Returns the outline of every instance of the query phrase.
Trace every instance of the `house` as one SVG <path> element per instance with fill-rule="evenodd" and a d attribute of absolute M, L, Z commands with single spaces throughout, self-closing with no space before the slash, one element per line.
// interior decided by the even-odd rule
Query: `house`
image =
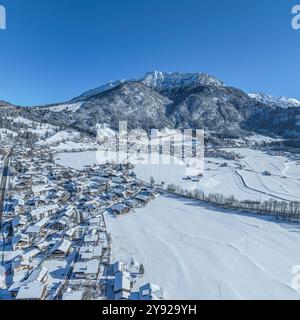
<path fill-rule="evenodd" d="M 92 280 L 96 280 L 98 276 L 99 270 L 100 261 L 98 259 L 95 259 L 91 260 L 83 262 L 76 262 L 73 269 L 73 272 L 76 278 L 81 279 Z"/>
<path fill-rule="evenodd" d="M 25 248 L 27 246 L 30 244 L 30 238 L 28 234 L 22 234 L 15 236 L 12 241 L 13 249 L 14 251 Z"/>
<path fill-rule="evenodd" d="M 17 258 L 12 261 L 12 268 L 14 271 L 14 273 L 22 272 L 23 271 L 27 271 L 31 268 L 31 264 L 30 259 L 21 257 L 22 256 L 18 256 Z"/>
<path fill-rule="evenodd" d="M 35 225 L 31 225 L 33 226 L 29 226 L 26 230 L 26 234 L 32 238 L 39 236 L 40 232 L 40 227 Z"/>
<path fill-rule="evenodd" d="M 140 287 L 139 291 L 140 295 L 140 300 L 163 300 L 163 296 L 161 288 L 157 285 L 152 283 L 149 283 L 145 285 L 141 287 Z"/>
<path fill-rule="evenodd" d="M 65 301 L 70 301 L 68 300 L 74 301 L 78 301 L 83 300 L 83 296 L 84 292 L 82 291 L 74 291 L 70 290 L 63 294 L 62 300 Z"/>
<path fill-rule="evenodd" d="M 130 212 L 130 208 L 123 204 L 115 204 L 117 205 L 113 205 L 110 209 L 111 210 L 113 214 L 119 215 L 123 215 L 128 213 Z"/>
<path fill-rule="evenodd" d="M 57 219 L 53 224 L 53 229 L 58 231 L 63 230 L 67 227 L 70 222 L 68 218 L 66 217 L 61 217 Z"/>
<path fill-rule="evenodd" d="M 81 247 L 79 251 L 80 257 L 82 261 L 86 261 L 96 259 L 100 260 L 100 259 L 102 256 L 103 249 L 102 246 L 94 246 L 96 247 L 90 246 L 84 246 L 86 247 Z"/>
<path fill-rule="evenodd" d="M 76 232 L 76 228 L 72 228 L 68 229 L 65 233 L 65 234 L 71 241 L 74 237 Z"/>
<path fill-rule="evenodd" d="M 46 293 L 47 289 L 45 284 L 39 281 L 34 281 L 20 287 L 19 291 L 16 297 L 17 300 L 44 300 L 46 296 Z"/>
<path fill-rule="evenodd" d="M 117 262 L 113 264 L 113 273 L 115 274 L 125 271 L 124 268 L 124 263 L 121 261 L 117 261 Z"/>
<path fill-rule="evenodd" d="M 106 194 L 105 195 L 105 199 L 106 199 L 112 202 L 117 201 L 118 198 L 116 194 L 112 193 L 108 193 Z"/>
<path fill-rule="evenodd" d="M 36 248 L 32 248 L 32 249 L 22 254 L 21 253 L 22 260 L 27 260 L 31 261 L 33 259 L 38 255 L 39 255 L 41 251 L 40 250 Z"/>
<path fill-rule="evenodd" d="M 31 216 L 34 221 L 38 221 L 46 217 L 49 217 L 59 210 L 59 206 L 56 204 L 51 205 L 43 206 L 37 209 L 32 210 L 30 213 Z"/>
<path fill-rule="evenodd" d="M 145 205 L 146 204 L 147 204 L 151 201 L 151 197 L 141 194 L 138 195 L 134 198 L 140 202 Z"/>
<path fill-rule="evenodd" d="M 113 193 L 119 197 L 126 197 L 126 190 L 125 190 L 121 188 L 115 188 L 113 191 Z"/>
<path fill-rule="evenodd" d="M 6 269 L 2 266 L 0 266 L 0 289 L 6 289 Z"/>
<path fill-rule="evenodd" d="M 95 245 L 93 246 L 97 245 L 97 244 L 99 240 L 99 236 L 98 234 L 95 234 L 91 235 L 87 235 L 84 237 L 84 241 L 85 245 Z"/>
<path fill-rule="evenodd" d="M 130 278 L 130 274 L 126 272 L 118 272 L 115 276 L 114 284 L 114 288 L 115 300 L 127 300 L 129 299 L 132 286 Z"/>
<path fill-rule="evenodd" d="M 65 239 L 61 241 L 57 241 L 53 246 L 50 252 L 51 252 L 52 255 L 59 256 L 66 256 L 69 252 L 71 248 L 72 242 L 68 240 Z"/>
<path fill-rule="evenodd" d="M 125 201 L 124 200 L 124 204 L 128 207 L 132 209 L 134 208 L 138 205 L 138 201 L 135 199 L 129 199 Z"/>
<path fill-rule="evenodd" d="M 24 216 L 19 216 L 19 215 L 14 218 L 13 219 L 12 224 L 13 228 L 17 228 L 19 227 L 21 228 L 27 225 L 28 221 L 27 223 L 27 218 Z"/>
<path fill-rule="evenodd" d="M 32 187 L 32 193 L 33 193 L 35 197 L 37 197 L 45 195 L 52 190 L 53 190 L 53 187 L 48 185 L 35 185 L 33 186 Z"/>

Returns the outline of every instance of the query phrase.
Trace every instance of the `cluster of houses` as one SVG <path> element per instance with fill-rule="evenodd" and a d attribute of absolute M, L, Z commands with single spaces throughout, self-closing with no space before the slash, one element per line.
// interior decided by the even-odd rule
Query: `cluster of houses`
<path fill-rule="evenodd" d="M 98 293 L 92 298 L 105 298 L 107 292 L 102 289 L 103 278 L 110 263 L 110 254 L 111 246 L 105 223 L 104 213 L 108 212 L 116 217 L 132 212 L 136 208 L 144 206 L 160 194 L 154 188 L 147 186 L 135 178 L 130 164 L 115 166 L 111 164 L 86 168 L 80 171 L 63 167 L 53 162 L 51 151 L 36 149 L 33 154 L 32 149 L 16 145 L 10 164 L 12 174 L 10 178 L 5 200 L 2 232 L 0 239 L 3 244 L 2 257 L 2 264 L 0 275 L 0 290 L 5 290 L 12 299 L 29 300 L 49 300 L 60 299 L 67 300 L 91 298 L 89 291 L 91 286 L 99 288 Z M 120 277 L 118 272 L 115 278 L 126 285 L 125 290 L 117 290 L 116 299 L 129 298 L 126 272 Z M 154 286 L 150 285 L 149 289 L 143 288 L 139 291 L 141 298 L 148 289 L 149 296 L 160 296 Z"/>
<path fill-rule="evenodd" d="M 114 300 L 163 300 L 163 296 L 162 289 L 158 285 L 151 283 L 146 284 L 142 286 L 135 286 L 135 280 L 138 272 L 130 270 L 130 269 L 123 261 L 118 261 L 111 265 L 111 273 L 113 277 L 111 283 L 111 290 Z"/>

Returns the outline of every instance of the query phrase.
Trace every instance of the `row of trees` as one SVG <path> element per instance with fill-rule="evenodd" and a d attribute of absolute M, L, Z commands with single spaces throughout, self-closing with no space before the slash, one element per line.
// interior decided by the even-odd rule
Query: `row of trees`
<path fill-rule="evenodd" d="M 168 188 L 169 191 L 182 196 L 189 198 L 207 202 L 215 206 L 228 209 L 241 210 L 249 212 L 258 214 L 274 216 L 279 219 L 290 221 L 296 221 L 300 222 L 300 202 L 290 201 L 292 202 L 280 201 L 275 199 L 271 199 L 264 201 L 253 201 L 249 200 L 243 201 L 236 199 L 233 195 L 229 197 L 225 197 L 224 195 L 216 193 L 216 194 L 211 193 L 207 195 L 203 192 L 199 190 L 195 190 L 191 191 L 184 189 L 179 186 L 169 185 Z"/>

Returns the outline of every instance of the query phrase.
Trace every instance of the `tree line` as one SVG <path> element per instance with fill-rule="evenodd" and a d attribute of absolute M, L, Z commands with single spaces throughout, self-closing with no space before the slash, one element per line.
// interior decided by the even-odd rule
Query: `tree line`
<path fill-rule="evenodd" d="M 238 199 L 236 199 L 233 195 L 228 197 L 218 193 L 211 193 L 207 195 L 201 190 L 186 190 L 179 186 L 175 185 L 168 185 L 168 191 L 175 194 L 191 199 L 199 200 L 220 208 L 237 210 L 269 216 L 272 216 L 279 220 L 291 221 L 296 222 L 300 222 L 300 202 L 292 201 L 279 201 L 275 199 L 271 199 L 263 201 L 258 201 L 246 200 L 242 201 Z"/>

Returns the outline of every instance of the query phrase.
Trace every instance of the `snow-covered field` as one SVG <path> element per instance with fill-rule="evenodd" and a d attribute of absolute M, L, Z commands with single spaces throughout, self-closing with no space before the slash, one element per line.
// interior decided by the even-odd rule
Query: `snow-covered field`
<path fill-rule="evenodd" d="M 74 152 L 66 153 L 61 153 L 56 156 L 56 162 L 60 165 L 67 167 L 73 168 L 77 170 L 81 170 L 86 166 L 90 166 L 96 164 L 96 152 L 92 151 L 87 151 L 83 152 L 78 152 L 72 153 Z"/>
<path fill-rule="evenodd" d="M 40 142 L 41 145 L 50 145 L 70 140 L 75 140 L 79 138 L 80 137 L 80 133 L 77 132 L 59 131 L 52 136 L 43 141 Z"/>
<path fill-rule="evenodd" d="M 234 195 L 237 199 L 244 200 L 252 200 L 256 201 L 274 199 L 281 201 L 300 201 L 300 162 L 291 160 L 282 156 L 272 156 L 261 151 L 248 149 L 230 149 L 245 157 L 239 161 L 233 161 L 216 158 L 205 158 L 205 165 L 204 176 L 199 182 L 195 182 L 183 180 L 186 174 L 184 166 L 175 165 L 137 165 L 135 171 L 139 179 L 149 182 L 152 175 L 157 183 L 164 181 L 166 185 L 171 184 L 180 185 L 182 188 L 190 190 L 201 190 L 207 194 L 212 193 L 219 193 L 228 196 Z M 82 153 L 69 153 L 57 155 L 59 159 L 59 164 L 80 169 L 87 165 L 91 165 L 97 163 L 96 152 L 84 152 Z M 264 175 L 265 170 L 270 172 L 271 176 Z M 225 162 L 228 167 L 221 167 Z"/>
<path fill-rule="evenodd" d="M 207 194 L 212 193 L 219 193 L 228 196 L 234 195 L 237 199 L 244 200 L 268 200 L 271 198 L 284 201 L 300 201 L 300 162 L 288 160 L 287 158 L 280 156 L 272 156 L 258 150 L 244 149 L 234 149 L 232 150 L 245 157 L 239 161 L 233 161 L 216 158 L 205 158 L 205 165 L 204 176 L 199 182 L 183 181 L 185 173 L 184 167 L 168 165 L 167 166 L 145 165 L 138 165 L 135 170 L 139 178 L 145 181 L 150 181 L 150 176 L 154 177 L 157 182 L 163 181 L 167 184 L 173 184 L 180 185 L 183 189 L 194 190 L 196 189 L 201 190 Z M 264 176 L 265 171 L 270 172 L 271 176 Z M 222 167 L 222 163 L 226 163 L 228 167 Z"/>
<path fill-rule="evenodd" d="M 291 285 L 293 276 L 291 271 L 294 265 L 300 264 L 300 227 L 296 225 L 280 224 L 266 219 L 218 211 L 195 202 L 176 198 L 160 197 L 145 208 L 139 209 L 134 213 L 117 219 L 107 213 L 106 218 L 109 231 L 112 237 L 112 248 L 113 260 L 127 260 L 131 257 L 145 266 L 145 280 L 161 285 L 166 299 L 300 299 L 300 294 Z"/>

